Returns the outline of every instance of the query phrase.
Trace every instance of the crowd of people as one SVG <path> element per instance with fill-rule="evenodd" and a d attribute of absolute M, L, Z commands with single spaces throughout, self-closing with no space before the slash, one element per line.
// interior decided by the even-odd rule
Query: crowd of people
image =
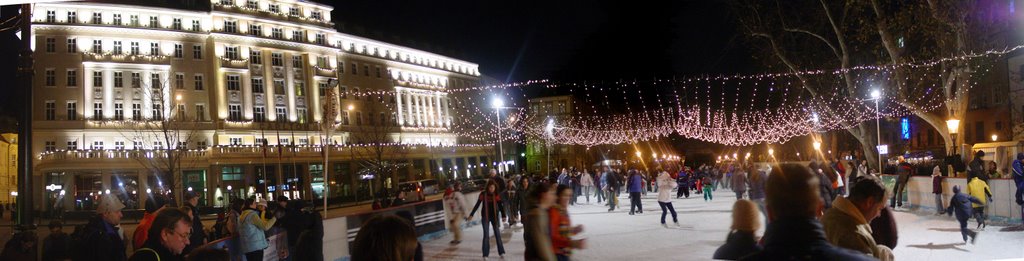
<path fill-rule="evenodd" d="M 276 249 L 280 260 L 323 260 L 322 249 L 323 228 L 322 219 L 318 212 L 306 207 L 306 202 L 282 197 L 268 207 L 267 202 L 259 202 L 254 198 L 233 201 L 230 207 L 223 213 L 218 213 L 215 226 L 203 226 L 199 210 L 200 195 L 192 192 L 185 192 L 179 208 L 169 197 L 154 193 L 146 203 L 143 217 L 133 232 L 123 230 L 121 224 L 125 205 L 115 197 L 103 197 L 98 204 L 95 216 L 89 219 L 87 224 L 76 227 L 72 234 L 63 233 L 63 223 L 57 219 L 49 223 L 50 234 L 42 241 L 42 260 L 108 260 L 112 261 L 125 260 L 134 261 L 157 260 L 241 260 L 242 255 L 249 261 L 261 261 L 268 246 L 268 237 L 277 234 L 281 231 L 287 232 L 287 249 Z M 19 232 L 5 246 L 0 256 L 0 260 L 36 260 L 36 235 L 34 231 Z M 220 239 L 226 240 L 227 249 L 203 246 L 208 243 Z"/>

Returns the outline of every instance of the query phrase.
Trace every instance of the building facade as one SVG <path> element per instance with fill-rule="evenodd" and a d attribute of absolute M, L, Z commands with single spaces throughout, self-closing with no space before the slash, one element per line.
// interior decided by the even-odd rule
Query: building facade
<path fill-rule="evenodd" d="M 588 167 L 592 164 L 582 151 L 587 149 L 581 146 L 562 144 L 547 144 L 546 140 L 528 137 L 526 143 L 526 172 L 537 174 L 548 174 L 553 168 Z M 547 120 L 553 120 L 555 125 L 576 115 L 574 100 L 572 96 L 565 95 L 561 96 L 552 96 L 529 99 L 527 111 L 528 118 L 535 120 L 534 126 L 543 126 Z"/>
<path fill-rule="evenodd" d="M 450 131 L 452 120 L 447 89 L 479 85 L 480 77 L 477 64 L 388 43 L 337 32 L 331 20 L 331 6 L 300 0 L 215 0 L 190 9 L 153 6 L 79 2 L 35 4 L 32 33 L 36 65 L 33 126 L 36 182 L 42 189 L 34 197 L 45 204 L 40 210 L 91 210 L 100 194 L 115 194 L 130 208 L 140 208 L 150 194 L 189 191 L 201 192 L 204 204 L 223 205 L 232 198 L 288 196 L 292 198 L 322 197 L 324 186 L 329 187 L 329 197 L 344 201 L 366 199 L 370 194 L 366 179 L 375 178 L 392 188 L 398 182 L 423 179 L 447 179 L 472 175 L 493 164 L 484 156 L 491 147 L 466 144 Z M 366 165 L 379 165 L 384 161 L 395 163 L 393 173 L 365 173 Z M 330 143 L 330 165 L 328 179 L 324 182 L 323 147 Z M 324 134 L 323 125 L 337 128 L 329 138 Z"/>

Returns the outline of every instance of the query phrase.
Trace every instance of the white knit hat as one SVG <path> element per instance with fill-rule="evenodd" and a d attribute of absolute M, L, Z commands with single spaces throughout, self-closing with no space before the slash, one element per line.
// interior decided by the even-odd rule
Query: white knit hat
<path fill-rule="evenodd" d="M 96 212 L 101 214 L 103 213 L 114 212 L 122 210 L 125 206 L 120 200 L 108 194 L 102 197 L 98 206 Z"/>

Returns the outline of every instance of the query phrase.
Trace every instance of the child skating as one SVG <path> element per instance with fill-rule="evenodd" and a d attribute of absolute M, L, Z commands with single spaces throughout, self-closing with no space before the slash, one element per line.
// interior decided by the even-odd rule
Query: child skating
<path fill-rule="evenodd" d="M 957 219 L 959 223 L 962 235 L 964 241 L 967 242 L 969 236 L 971 244 L 974 244 L 976 240 L 978 233 L 967 228 L 967 222 L 972 215 L 972 210 L 971 203 L 982 203 L 979 199 L 969 195 L 961 193 L 959 185 L 952 188 L 954 194 L 951 199 L 946 211 L 947 215 L 954 215 L 954 210 Z"/>
<path fill-rule="evenodd" d="M 705 201 L 709 201 L 713 199 L 712 193 L 713 189 L 713 186 L 708 186 L 712 184 L 712 181 L 710 177 L 706 176 L 705 175 L 703 182 L 704 185 L 703 188 L 704 197 Z"/>

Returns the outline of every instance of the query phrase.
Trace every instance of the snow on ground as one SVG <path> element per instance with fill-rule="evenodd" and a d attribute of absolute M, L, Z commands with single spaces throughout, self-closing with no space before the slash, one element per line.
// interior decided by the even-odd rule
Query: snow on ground
<path fill-rule="evenodd" d="M 588 248 L 574 252 L 573 260 L 710 260 L 714 252 L 725 240 L 731 221 L 731 207 L 735 199 L 734 193 L 726 189 L 720 189 L 714 194 L 714 200 L 705 203 L 702 195 L 693 194 L 687 199 L 675 199 L 674 203 L 682 228 L 663 228 L 660 224 L 661 211 L 656 201 L 657 193 L 648 193 L 643 199 L 644 213 L 633 216 L 628 215 L 629 202 L 624 192 L 619 199 L 619 209 L 609 213 L 606 206 L 600 206 L 592 196 L 590 205 L 580 196 L 580 204 L 569 208 L 573 224 L 583 224 L 585 231 L 577 238 L 588 238 Z M 1002 227 L 990 225 L 980 235 L 975 245 L 965 244 L 961 239 L 958 224 L 952 217 L 921 213 L 896 211 L 899 230 L 899 245 L 894 250 L 897 260 L 971 260 L 1024 259 L 1024 232 L 999 232 Z M 426 242 L 422 242 L 427 260 L 482 260 L 481 225 L 475 225 L 464 230 L 462 244 L 450 245 L 451 234 Z M 524 251 L 522 231 L 519 227 L 502 231 L 502 237 L 506 251 L 505 260 L 522 260 Z M 492 234 L 490 260 L 499 260 L 496 246 Z M 670 214 L 665 220 L 672 227 Z M 976 226 L 972 220 L 968 227 Z"/>

